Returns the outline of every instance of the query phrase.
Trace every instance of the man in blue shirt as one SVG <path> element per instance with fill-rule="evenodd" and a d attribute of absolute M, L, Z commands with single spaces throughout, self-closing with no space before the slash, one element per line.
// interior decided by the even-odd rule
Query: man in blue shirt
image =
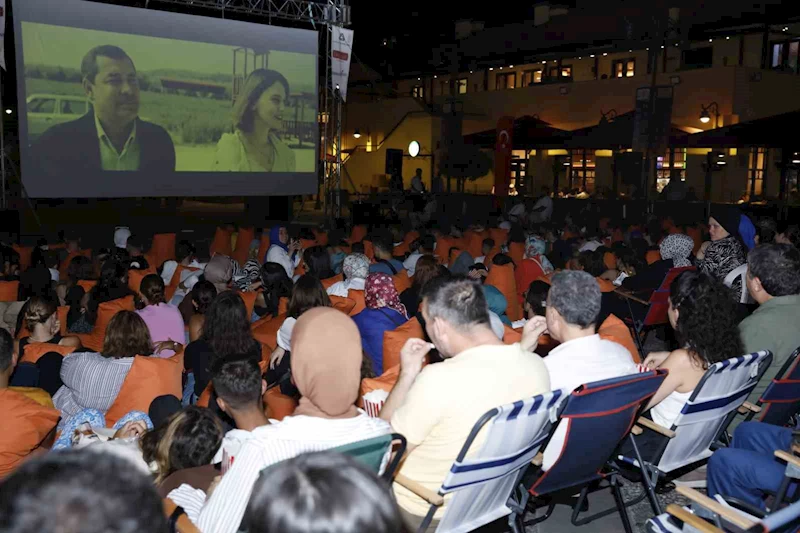
<path fill-rule="evenodd" d="M 403 264 L 392 256 L 393 245 L 390 238 L 383 236 L 373 238 L 373 247 L 376 263 L 370 266 L 369 273 L 383 273 L 392 276 L 404 270 Z"/>

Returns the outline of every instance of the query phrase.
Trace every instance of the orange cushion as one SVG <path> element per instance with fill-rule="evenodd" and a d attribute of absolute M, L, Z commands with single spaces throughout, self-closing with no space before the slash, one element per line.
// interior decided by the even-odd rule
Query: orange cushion
<path fill-rule="evenodd" d="M 356 304 L 354 300 L 349 298 L 336 296 L 331 296 L 329 297 L 334 308 L 343 312 L 346 314 L 350 315 Z"/>
<path fill-rule="evenodd" d="M 523 312 L 516 289 L 515 274 L 513 265 L 509 264 L 505 265 L 492 265 L 484 284 L 493 286 L 499 290 L 505 297 L 507 302 L 507 308 L 506 313 L 510 321 L 517 321 L 523 317 Z"/>
<path fill-rule="evenodd" d="M 213 391 L 213 384 L 209 381 L 206 388 L 203 391 L 196 402 L 197 406 L 206 408 L 209 406 L 211 395 Z"/>
<path fill-rule="evenodd" d="M 259 292 L 255 291 L 251 291 L 243 292 L 239 291 L 238 293 L 246 306 L 248 321 L 253 314 L 254 310 L 255 302 L 258 296 Z"/>
<path fill-rule="evenodd" d="M 392 276 L 394 285 L 397 292 L 400 293 L 411 287 L 412 283 L 410 279 L 406 270 L 405 269 L 400 272 Z"/>
<path fill-rule="evenodd" d="M 60 417 L 60 412 L 55 409 L 44 407 L 19 392 L 4 388 L 0 392 L 0 480 L 10 474 L 30 453 L 36 449 L 45 438 L 56 426 Z"/>
<path fill-rule="evenodd" d="M 652 264 L 660 260 L 661 260 L 661 255 L 659 250 L 648 250 L 646 253 L 646 261 L 648 265 Z"/>
<path fill-rule="evenodd" d="M 277 347 L 277 333 L 287 316 L 280 314 L 274 317 L 265 317 L 255 322 L 251 326 L 251 331 L 254 337 L 257 341 L 273 350 Z"/>
<path fill-rule="evenodd" d="M 355 307 L 350 311 L 350 316 L 354 316 L 364 310 L 366 307 L 364 295 L 364 291 L 352 289 L 348 291 L 348 298 L 355 302 Z"/>
<path fill-rule="evenodd" d="M 236 246 L 232 253 L 231 257 L 241 265 L 243 266 L 248 259 L 250 247 L 251 243 L 255 237 L 255 229 L 251 227 L 249 228 L 239 228 L 236 242 Z"/>
<path fill-rule="evenodd" d="M 102 303 L 98 307 L 97 318 L 92 332 L 88 334 L 75 334 L 80 340 L 83 346 L 90 349 L 98 352 L 102 351 L 106 329 L 111 319 L 119 310 L 134 310 L 134 300 L 132 295 L 123 298 Z"/>
<path fill-rule="evenodd" d="M 77 285 L 84 289 L 85 292 L 88 292 L 97 285 L 98 281 L 96 280 L 78 280 Z"/>
<path fill-rule="evenodd" d="M 140 288 L 142 280 L 148 275 L 152 274 L 156 274 L 156 271 L 152 266 L 146 270 L 138 270 L 134 269 L 128 271 L 128 286 L 130 290 L 136 293 L 139 293 Z"/>
<path fill-rule="evenodd" d="M 268 250 L 271 244 L 270 237 L 270 228 L 264 228 L 261 236 L 259 246 L 257 260 L 260 263 L 264 262 L 265 257 Z"/>
<path fill-rule="evenodd" d="M 359 398 L 357 403 L 359 407 L 363 407 L 363 396 L 366 394 L 375 390 L 383 390 L 390 394 L 399 377 L 400 366 L 396 365 L 383 373 L 381 376 L 374 378 L 364 378 L 361 382 Z"/>
<path fill-rule="evenodd" d="M 19 300 L 18 294 L 19 290 L 19 281 L 0 281 L 0 301 L 15 302 Z"/>
<path fill-rule="evenodd" d="M 617 258 L 613 252 L 605 252 L 603 260 L 604 261 L 604 265 L 607 269 L 612 270 L 617 268 L 616 261 Z"/>
<path fill-rule="evenodd" d="M 466 250 L 474 257 L 478 257 L 482 256 L 483 239 L 488 238 L 488 232 L 476 232 L 468 229 L 464 234 L 466 241 Z"/>
<path fill-rule="evenodd" d="M 69 306 L 59 306 L 57 309 L 57 314 L 60 325 L 60 333 L 63 337 L 68 335 L 67 326 L 67 317 L 69 310 Z"/>
<path fill-rule="evenodd" d="M 151 248 L 148 254 L 154 260 L 150 265 L 157 268 L 162 265 L 165 261 L 176 259 L 175 249 L 176 247 L 176 233 L 167 233 L 165 234 L 154 234 Z"/>
<path fill-rule="evenodd" d="M 338 275 L 322 280 L 321 279 L 321 283 L 326 290 L 332 286 L 334 284 L 338 282 L 343 281 L 343 274 L 338 274 Z"/>
<path fill-rule="evenodd" d="M 209 251 L 210 255 L 219 254 L 228 256 L 232 255 L 232 230 L 217 227 L 215 233 L 214 238 L 210 246 Z"/>
<path fill-rule="evenodd" d="M 361 242 L 364 244 L 364 250 L 365 248 L 364 255 L 365 255 L 369 258 L 371 262 L 374 261 L 374 250 L 373 243 L 370 241 L 365 240 Z"/>
<path fill-rule="evenodd" d="M 12 244 L 12 248 L 19 254 L 20 258 L 20 267 L 21 271 L 27 270 L 30 266 L 32 257 L 33 247 L 25 246 L 20 246 L 16 244 Z"/>
<path fill-rule="evenodd" d="M 435 256 L 439 259 L 440 264 L 449 265 L 450 253 L 450 249 L 457 246 L 456 239 L 449 236 L 442 236 L 437 239 L 436 242 Z"/>
<path fill-rule="evenodd" d="M 297 407 L 298 403 L 294 398 L 284 395 L 280 391 L 278 386 L 267 391 L 263 397 L 266 408 L 266 415 L 269 419 L 282 420 L 286 417 L 292 415 Z"/>
<path fill-rule="evenodd" d="M 392 255 L 395 257 L 404 257 L 411 252 L 408 244 L 404 242 L 400 243 L 400 244 L 393 247 Z"/>
<path fill-rule="evenodd" d="M 352 229 L 350 237 L 347 241 L 351 244 L 363 241 L 367 234 L 367 230 L 366 226 L 360 225 L 355 225 Z"/>
<path fill-rule="evenodd" d="M 134 362 L 124 382 L 116 399 L 106 414 L 106 423 L 109 428 L 129 412 L 135 410 L 147 413 L 152 402 L 155 398 L 164 395 L 173 395 L 180 399 L 182 394 L 183 353 L 180 352 L 169 358 L 138 356 L 134 358 Z"/>
<path fill-rule="evenodd" d="M 383 341 L 383 368 L 390 368 L 400 364 L 400 352 L 408 339 L 413 338 L 425 339 L 425 335 L 421 325 L 416 316 L 394 330 L 384 332 Z"/>
<path fill-rule="evenodd" d="M 509 243 L 509 255 L 516 266 L 520 265 L 523 259 L 524 259 L 525 245 L 524 243 L 514 242 Z"/>
<path fill-rule="evenodd" d="M 75 347 L 69 346 L 62 346 L 57 344 L 45 343 L 33 343 L 25 345 L 20 362 L 35 363 L 44 355 L 51 352 L 56 352 L 63 356 L 65 356 L 75 351 Z"/>
<path fill-rule="evenodd" d="M 641 363 L 641 358 L 634 340 L 627 325 L 614 315 L 610 314 L 597 331 L 601 338 L 607 340 L 615 342 L 623 346 L 629 351 L 634 362 L 637 364 Z"/>

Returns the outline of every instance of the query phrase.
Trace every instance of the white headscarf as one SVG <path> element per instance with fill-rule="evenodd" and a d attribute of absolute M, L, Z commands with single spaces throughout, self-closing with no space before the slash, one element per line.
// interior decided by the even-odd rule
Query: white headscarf
<path fill-rule="evenodd" d="M 114 238 L 114 243 L 117 248 L 126 248 L 128 239 L 131 235 L 131 231 L 126 227 L 119 227 L 115 229 Z"/>

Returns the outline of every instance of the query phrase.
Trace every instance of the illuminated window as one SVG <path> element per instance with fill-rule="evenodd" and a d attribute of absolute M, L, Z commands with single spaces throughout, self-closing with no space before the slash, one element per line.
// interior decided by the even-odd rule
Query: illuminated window
<path fill-rule="evenodd" d="M 619 78 L 628 77 L 633 77 L 635 74 L 635 59 L 629 58 L 630 59 L 617 60 L 613 61 L 612 66 L 612 73 L 613 77 Z"/>
<path fill-rule="evenodd" d="M 593 193 L 595 186 L 595 155 L 594 150 L 588 150 L 583 149 L 579 150 L 571 150 L 570 171 L 570 189 L 581 189 L 589 193 Z"/>
<path fill-rule="evenodd" d="M 750 149 L 748 164 L 748 173 L 749 193 L 751 197 L 763 195 L 764 191 L 764 182 L 766 175 L 766 167 L 768 156 L 768 149 L 761 147 L 754 147 Z"/>
<path fill-rule="evenodd" d="M 657 157 L 656 164 L 657 181 L 656 185 L 658 192 L 661 192 L 671 179 L 679 179 L 682 181 L 686 181 L 686 158 L 687 150 L 684 148 L 675 148 Z"/>
<path fill-rule="evenodd" d="M 793 41 L 786 41 L 772 44 L 772 49 L 771 68 L 790 72 L 797 73 L 799 64 L 798 57 L 800 54 L 800 41 L 795 40 Z"/>
<path fill-rule="evenodd" d="M 536 69 L 534 70 L 528 70 L 523 72 L 522 85 L 524 87 L 530 86 L 534 84 L 542 83 L 542 69 Z"/>
<path fill-rule="evenodd" d="M 413 87 L 412 92 L 412 96 L 415 98 L 424 99 L 424 86 L 422 85 L 417 85 Z"/>
<path fill-rule="evenodd" d="M 526 190 L 526 182 L 525 178 L 528 165 L 528 155 L 526 150 L 513 150 L 510 168 L 510 187 L 520 194 L 524 195 Z"/>
<path fill-rule="evenodd" d="M 550 68 L 549 72 L 549 76 L 552 81 L 560 81 L 571 80 L 572 76 L 572 69 L 570 65 L 565 66 L 561 65 L 560 71 L 558 67 L 554 67 Z"/>
<path fill-rule="evenodd" d="M 562 79 L 566 78 L 571 79 L 572 77 L 572 67 L 568 65 L 566 66 L 562 65 L 561 70 L 560 76 Z"/>
<path fill-rule="evenodd" d="M 458 79 L 456 82 L 457 94 L 466 94 L 467 92 L 468 84 L 468 80 L 465 78 L 461 78 L 463 79 Z"/>
<path fill-rule="evenodd" d="M 501 74 L 496 74 L 496 90 L 510 89 L 514 89 L 516 86 L 516 73 L 505 73 Z"/>

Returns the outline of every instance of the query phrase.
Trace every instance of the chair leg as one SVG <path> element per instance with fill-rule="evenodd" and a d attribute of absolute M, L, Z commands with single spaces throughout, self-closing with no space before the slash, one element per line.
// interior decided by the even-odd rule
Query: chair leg
<path fill-rule="evenodd" d="M 612 475 L 611 480 L 611 487 L 617 509 L 620 515 L 625 533 L 632 533 L 632 530 L 626 506 L 621 493 L 619 482 L 616 475 Z"/>
<path fill-rule="evenodd" d="M 644 462 L 641 455 L 633 435 L 631 434 L 629 437 L 642 474 L 642 481 L 652 509 L 656 515 L 664 514 L 655 492 L 655 487 L 658 481 L 658 470 L 653 467 L 648 463 Z M 654 479 L 650 479 L 652 474 Z"/>

